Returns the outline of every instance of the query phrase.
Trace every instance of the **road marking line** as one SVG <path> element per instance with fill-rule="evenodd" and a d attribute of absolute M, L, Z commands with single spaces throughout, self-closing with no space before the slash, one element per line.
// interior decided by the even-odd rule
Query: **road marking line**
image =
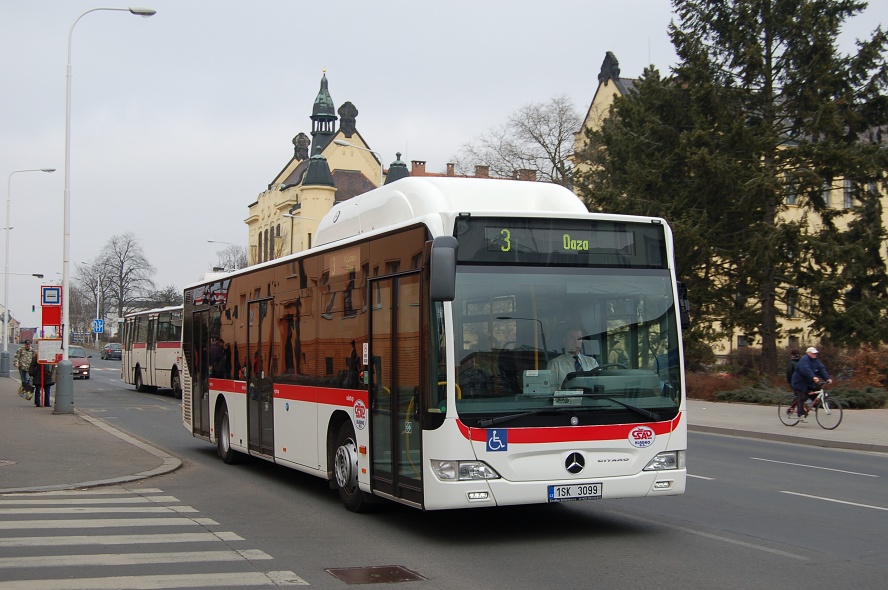
<path fill-rule="evenodd" d="M 141 553 L 65 555 L 43 555 L 0 558 L 0 568 L 21 567 L 40 567 L 105 566 L 115 566 L 159 564 L 216 562 L 232 562 L 262 560 L 272 560 L 271 556 L 260 550 L 220 550 L 215 551 Z"/>
<path fill-rule="evenodd" d="M 751 543 L 709 533 L 677 525 L 666 523 L 660 521 L 629 514 L 615 510 L 612 511 L 624 517 L 644 522 L 648 524 L 659 526 L 698 536 L 748 548 L 803 561 L 809 561 L 809 558 L 799 555 Z"/>
<path fill-rule="evenodd" d="M 157 589 L 163 588 L 273 586 L 289 586 L 302 585 L 310 585 L 291 571 L 272 571 L 266 573 L 258 572 L 236 573 L 212 573 L 169 575 L 126 576 L 99 578 L 25 580 L 0 582 L 0 590 L 130 590 L 150 588 Z"/>
<path fill-rule="evenodd" d="M 715 478 L 709 477 L 699 476 L 697 475 L 687 474 L 687 477 L 699 479 L 708 480 L 712 480 Z"/>
<path fill-rule="evenodd" d="M 48 507 L 0 508 L 0 515 L 27 514 L 42 514 L 46 515 L 59 514 L 102 514 L 123 513 L 127 514 L 164 513 L 195 513 L 199 510 L 189 506 L 173 506 L 169 507 L 159 506 L 145 506 L 97 507 L 93 506 L 81 507 L 74 506 L 70 507 Z"/>
<path fill-rule="evenodd" d="M 171 526 L 202 526 L 219 524 L 211 519 L 199 518 L 146 518 L 142 519 L 116 519 L 50 520 L 18 521 L 0 521 L 0 530 L 24 529 L 97 528 L 124 527 Z"/>
<path fill-rule="evenodd" d="M 883 507 L 847 501 L 832 498 L 817 496 L 801 493 L 789 491 L 781 491 L 781 493 L 826 501 L 836 503 L 884 511 L 888 511 L 888 507 Z"/>
<path fill-rule="evenodd" d="M 754 457 L 749 457 L 754 460 L 794 466 L 805 467 L 815 469 L 830 471 L 854 475 L 878 478 L 878 475 L 863 473 L 849 471 L 818 466 L 788 462 Z"/>
<path fill-rule="evenodd" d="M 106 535 L 38 536 L 11 538 L 0 537 L 0 547 L 45 547 L 54 546 L 99 545 L 156 544 L 223 541 L 227 542 L 244 541 L 245 539 L 230 531 L 221 531 L 216 533 L 211 532 L 193 533 L 155 534 L 131 535 Z"/>

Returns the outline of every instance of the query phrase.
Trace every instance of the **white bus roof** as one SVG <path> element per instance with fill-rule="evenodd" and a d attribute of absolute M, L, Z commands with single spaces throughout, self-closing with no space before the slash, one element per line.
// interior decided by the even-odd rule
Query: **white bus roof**
<path fill-rule="evenodd" d="M 560 185 L 540 182 L 450 177 L 407 177 L 335 205 L 320 223 L 315 242 L 318 246 L 381 229 L 420 220 L 432 215 L 449 217 L 458 213 L 498 213 L 502 215 L 551 212 L 555 213 L 584 214 L 589 211 L 576 195 Z"/>

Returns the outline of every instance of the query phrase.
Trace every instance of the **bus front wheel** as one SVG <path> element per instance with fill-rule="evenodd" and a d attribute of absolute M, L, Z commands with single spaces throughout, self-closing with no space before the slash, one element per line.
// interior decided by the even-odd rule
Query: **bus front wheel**
<path fill-rule="evenodd" d="M 340 428 L 336 441 L 333 464 L 334 478 L 341 500 L 347 509 L 353 512 L 362 512 L 367 509 L 368 501 L 365 493 L 358 488 L 358 451 L 353 428 L 349 422 L 344 422 Z"/>

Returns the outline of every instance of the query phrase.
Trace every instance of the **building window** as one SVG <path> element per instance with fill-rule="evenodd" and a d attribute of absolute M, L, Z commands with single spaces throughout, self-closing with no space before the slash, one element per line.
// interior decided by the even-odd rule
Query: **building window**
<path fill-rule="evenodd" d="M 853 207 L 854 197 L 854 183 L 852 179 L 845 178 L 843 181 L 843 208 L 848 209 Z"/>
<path fill-rule="evenodd" d="M 799 342 L 799 337 L 797 336 L 792 335 L 788 337 L 788 346 L 791 350 L 794 349 L 798 349 L 800 345 Z"/>
<path fill-rule="evenodd" d="M 787 317 L 792 318 L 798 317 L 797 316 L 798 292 L 797 289 L 788 289 L 786 297 Z"/>
<path fill-rule="evenodd" d="M 269 235 L 269 230 L 265 228 L 264 232 L 265 240 L 265 248 L 263 261 L 271 260 L 271 250 L 272 252 Z"/>
<path fill-rule="evenodd" d="M 797 203 L 796 181 L 794 175 L 787 173 L 784 176 L 784 181 L 786 194 L 785 201 L 786 205 L 796 205 Z"/>
<path fill-rule="evenodd" d="M 831 203 L 831 184 L 826 180 L 823 185 L 822 196 L 825 207 L 830 207 Z"/>
<path fill-rule="evenodd" d="M 744 335 L 738 335 L 737 338 L 737 346 L 738 348 L 747 347 L 748 345 L 748 341 L 746 336 Z"/>
<path fill-rule="evenodd" d="M 258 235 L 257 249 L 258 255 L 257 253 L 258 260 L 256 261 L 257 263 L 262 262 L 263 243 L 262 232 L 260 231 Z"/>

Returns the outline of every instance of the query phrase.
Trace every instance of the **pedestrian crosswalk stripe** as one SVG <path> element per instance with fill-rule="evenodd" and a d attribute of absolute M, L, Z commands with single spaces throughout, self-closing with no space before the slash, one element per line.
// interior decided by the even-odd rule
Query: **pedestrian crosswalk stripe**
<path fill-rule="evenodd" d="M 143 497 L 133 496 L 117 498 L 69 498 L 49 499 L 45 498 L 33 499 L 8 499 L 4 496 L 0 501 L 0 506 L 16 506 L 37 505 L 42 506 L 65 505 L 72 505 L 129 504 L 172 503 L 177 503 L 180 501 L 173 496 L 151 496 Z"/>
<path fill-rule="evenodd" d="M 168 526 L 196 526 L 219 525 L 216 521 L 206 518 L 145 518 L 141 519 L 111 519 L 55 520 L 13 521 L 0 521 L 0 530 L 31 529 L 93 528 L 128 527 Z"/>
<path fill-rule="evenodd" d="M 141 495 L 162 493 L 163 491 L 157 488 L 148 488 L 132 490 L 118 487 L 108 487 L 106 488 L 97 488 L 69 490 L 55 490 L 40 492 L 13 492 L 0 495 L 0 497 L 26 497 L 31 498 L 35 497 L 56 496 L 84 496 L 137 494 Z"/>
<path fill-rule="evenodd" d="M 113 566 L 207 562 L 271 560 L 271 556 L 260 550 L 221 550 L 213 551 L 178 552 L 102 554 L 30 556 L 0 558 L 0 568 L 14 568 L 35 567 L 39 568 L 54 567 L 85 566 Z"/>
<path fill-rule="evenodd" d="M 260 586 L 303 586 L 309 584 L 291 571 L 277 571 L 273 572 L 217 573 L 170 575 L 124 576 L 100 578 L 26 580 L 10 582 L 0 582 L 0 590 L 132 590 L 141 589 L 235 587 Z"/>
<path fill-rule="evenodd" d="M 156 506 L 92 507 L 82 507 L 72 506 L 70 507 L 47 507 L 9 508 L 0 508 L 0 515 L 33 514 L 49 515 L 54 514 L 96 514 L 129 513 L 135 514 L 162 513 L 195 513 L 199 511 L 189 506 Z"/>
<path fill-rule="evenodd" d="M 13 538 L 0 537 L 0 547 L 35 547 L 93 545 L 160 544 L 171 543 L 189 543 L 223 541 L 227 542 L 244 541 L 244 538 L 231 531 L 215 532 L 159 534 L 129 535 L 110 535 L 98 536 L 84 535 L 62 536 L 37 536 Z"/>

